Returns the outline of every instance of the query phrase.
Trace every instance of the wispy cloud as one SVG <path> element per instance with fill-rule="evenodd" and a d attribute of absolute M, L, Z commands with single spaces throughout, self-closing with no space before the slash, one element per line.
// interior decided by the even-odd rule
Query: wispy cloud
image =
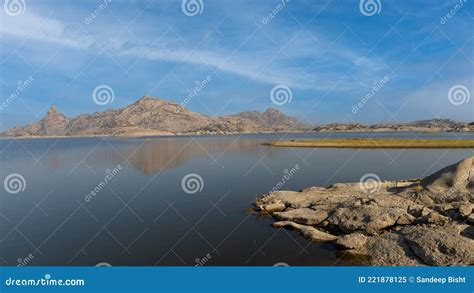
<path fill-rule="evenodd" d="M 228 112 L 268 107 L 271 102 L 268 97 L 272 87 L 278 84 L 289 86 L 294 93 L 293 103 L 284 106 L 288 112 L 306 114 L 311 110 L 309 120 L 341 121 L 346 118 L 341 108 L 348 108 L 371 88 L 373 82 L 389 76 L 390 84 L 372 107 L 381 109 L 360 116 L 365 122 L 387 120 L 403 106 L 396 119 L 407 119 L 439 113 L 457 119 L 469 119 L 469 109 L 446 106 L 446 81 L 469 84 L 472 79 L 472 56 L 468 54 L 472 44 L 469 9 L 460 10 L 446 25 L 439 25 L 439 18 L 447 13 L 448 6 L 430 5 L 428 0 L 415 3 L 384 3 L 381 14 L 373 17 L 361 15 L 357 2 L 353 6 L 330 1 L 315 4 L 310 1 L 291 2 L 265 25 L 262 21 L 276 6 L 269 1 L 242 0 L 235 3 L 207 0 L 204 12 L 197 17 L 188 17 L 181 12 L 180 1 L 148 1 L 149 6 L 140 1 L 114 1 L 89 23 L 84 20 L 99 7 L 96 1 L 51 2 L 45 1 L 29 1 L 25 14 L 13 17 L 0 14 L 0 61 L 10 74 L 1 77 L 0 88 L 5 93 L 11 92 L 19 80 L 41 68 L 37 81 L 19 98 L 26 103 L 12 104 L 8 111 L 21 113 L 25 104 L 37 113 L 48 107 L 48 103 L 62 99 L 64 108 L 71 113 L 97 110 L 90 102 L 90 92 L 99 82 L 110 84 L 122 96 L 113 107 L 120 107 L 145 93 L 179 101 L 202 75 L 215 74 L 214 82 L 202 95 L 200 103 L 189 104 L 191 110 L 209 109 Z M 418 111 L 424 104 L 427 111 Z"/>
<path fill-rule="evenodd" d="M 26 13 L 20 16 L 12 17 L 3 15 L 0 27 L 0 33 L 3 38 L 14 38 L 21 41 L 25 41 L 29 42 L 36 41 L 46 42 L 54 44 L 58 44 L 73 48 L 86 49 L 91 47 L 94 43 L 94 39 L 83 35 L 81 36 L 70 30 L 68 30 L 63 22 L 53 19 L 36 15 L 32 13 Z M 30 44 L 34 46 L 36 44 Z"/>
<path fill-rule="evenodd" d="M 267 84 L 284 84 L 295 88 L 319 90 L 346 90 L 357 84 L 349 79 L 340 80 L 338 88 L 334 88 L 334 78 L 331 74 L 332 68 L 320 68 L 316 71 L 307 70 L 304 65 L 298 65 L 291 59 L 312 59 L 308 62 L 315 65 L 324 63 L 339 62 L 344 59 L 355 67 L 363 67 L 365 71 L 373 72 L 381 66 L 378 62 L 351 50 L 334 45 L 322 44 L 311 36 L 300 33 L 291 39 L 291 44 L 281 49 L 275 46 L 270 52 L 265 43 L 248 53 L 244 50 L 219 48 L 213 46 L 204 49 L 165 45 L 157 46 L 145 39 L 141 40 L 138 45 L 125 39 L 112 38 L 109 31 L 99 31 L 89 32 L 77 25 L 70 25 L 61 21 L 31 13 L 27 13 L 19 17 L 5 17 L 0 28 L 0 34 L 5 38 L 13 38 L 17 40 L 30 42 L 30 46 L 35 46 L 35 41 L 64 46 L 77 49 L 99 52 L 105 48 L 109 53 L 122 57 L 128 57 L 142 58 L 153 61 L 162 61 L 206 66 L 216 70 L 234 74 L 250 80 Z M 169 40 L 165 38 L 159 41 L 163 44 L 177 44 L 176 40 L 182 36 L 172 36 Z"/>

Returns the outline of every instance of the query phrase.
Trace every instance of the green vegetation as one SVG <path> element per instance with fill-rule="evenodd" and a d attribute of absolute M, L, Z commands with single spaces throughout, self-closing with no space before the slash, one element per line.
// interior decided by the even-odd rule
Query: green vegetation
<path fill-rule="evenodd" d="M 395 138 L 385 139 L 357 138 L 350 139 L 330 139 L 308 140 L 274 141 L 276 142 L 263 143 L 262 145 L 280 147 L 301 147 L 324 148 L 367 148 L 371 149 L 382 148 L 394 148 L 398 149 L 413 148 L 425 149 L 444 148 L 474 148 L 474 140 L 449 140 L 423 139 L 425 140 L 417 139 L 393 139 Z"/>

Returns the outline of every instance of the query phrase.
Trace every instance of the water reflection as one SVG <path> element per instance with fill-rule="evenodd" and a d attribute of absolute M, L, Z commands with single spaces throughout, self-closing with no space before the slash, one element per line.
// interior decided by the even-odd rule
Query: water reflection
<path fill-rule="evenodd" d="M 120 146 L 113 148 L 104 148 L 94 154 L 90 160 L 98 160 L 105 158 L 108 163 L 115 164 L 121 163 L 125 160 L 136 169 L 148 175 L 161 171 L 174 168 L 184 164 L 193 159 L 203 156 L 207 156 L 210 160 L 214 161 L 226 154 L 233 154 L 256 153 L 258 152 L 267 153 L 267 157 L 276 156 L 281 150 L 277 148 L 267 148 L 261 146 L 261 141 L 249 139 L 220 139 L 198 140 L 191 138 L 187 139 L 154 139 L 138 144 L 124 146 Z"/>
<path fill-rule="evenodd" d="M 20 173 L 26 180 L 26 190 L 20 194 L 12 195 L 0 190 L 0 265 L 18 265 L 17 259 L 34 252 L 35 258 L 31 265 L 94 265 L 103 261 L 116 265 L 195 265 L 195 259 L 212 252 L 213 258 L 207 265 L 272 265 L 279 262 L 285 262 L 291 265 L 341 265 L 354 264 L 351 259 L 341 258 L 330 244 L 311 243 L 291 231 L 271 229 L 272 218 L 250 216 L 247 211 L 257 196 L 261 196 L 276 186 L 284 174 L 284 170 L 299 164 L 301 168 L 282 188 L 289 190 L 298 190 L 316 185 L 323 186 L 338 182 L 356 182 L 366 173 L 374 173 L 384 180 L 397 180 L 403 178 L 420 178 L 438 170 L 440 166 L 449 165 L 472 154 L 472 150 L 382 150 L 270 148 L 260 143 L 279 139 L 280 135 L 262 134 L 224 137 L 174 137 L 141 139 L 101 138 L 20 140 L 0 140 L 0 179 L 12 173 Z M 193 196 L 182 190 L 182 177 L 189 173 L 198 173 L 205 182 L 203 191 Z M 123 165 L 123 170 L 101 190 L 93 200 L 83 205 L 85 196 L 97 187 L 104 178 L 105 171 L 119 164 Z M 339 134 L 293 134 L 287 139 L 338 137 L 361 137 L 365 134 Z M 412 137 L 437 137 L 431 134 L 411 134 Z M 456 134 L 438 134 L 439 137 L 448 137 Z M 303 246 L 309 253 L 300 253 Z M 390 135 L 382 133 L 376 137 L 384 137 Z M 474 133 L 465 135 L 474 139 Z M 405 138 L 410 134 L 397 134 Z M 36 254 L 35 246 L 42 250 Z M 123 251 L 126 246 L 130 254 Z"/>

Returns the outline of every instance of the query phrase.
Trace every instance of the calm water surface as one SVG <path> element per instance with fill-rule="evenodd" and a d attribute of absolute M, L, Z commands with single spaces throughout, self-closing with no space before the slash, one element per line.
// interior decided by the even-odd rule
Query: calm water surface
<path fill-rule="evenodd" d="M 293 231 L 271 228 L 272 218 L 258 217 L 248 211 L 255 199 L 271 190 L 289 170 L 298 165 L 299 169 L 281 189 L 298 190 L 315 185 L 325 186 L 337 182 L 357 182 L 365 173 L 374 173 L 387 180 L 422 177 L 473 154 L 473 150 L 380 150 L 281 148 L 264 147 L 260 143 L 280 139 L 331 137 L 386 137 L 474 139 L 474 133 L 443 133 L 439 134 L 397 133 L 360 134 L 313 133 L 309 134 L 276 134 L 211 137 L 145 138 L 128 139 L 112 138 L 86 138 L 19 140 L 0 140 L 0 173 L 2 180 L 12 173 L 21 174 L 25 180 L 24 190 L 13 195 L 0 188 L 0 265 L 14 265 L 27 262 L 31 265 L 94 265 L 104 262 L 114 265 L 193 265 L 204 263 L 208 265 L 271 265 L 282 262 L 292 265 L 349 265 L 354 263 L 335 250 L 332 244 L 310 243 Z M 191 173 L 197 174 L 203 179 L 202 190 L 191 195 L 182 189 L 182 178 Z M 104 184 L 104 178 L 119 165 L 123 168 Z M 98 190 L 97 194 L 85 200 L 92 190 Z"/>

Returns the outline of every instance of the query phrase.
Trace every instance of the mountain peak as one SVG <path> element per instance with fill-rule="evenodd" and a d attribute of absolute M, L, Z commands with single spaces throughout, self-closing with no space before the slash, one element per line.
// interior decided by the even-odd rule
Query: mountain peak
<path fill-rule="evenodd" d="M 62 119 L 60 120 L 68 119 L 65 115 L 58 111 L 56 106 L 54 105 L 50 107 L 44 118 L 45 119 Z"/>
<path fill-rule="evenodd" d="M 54 106 L 51 106 L 47 113 L 47 115 L 57 114 L 58 112 L 57 108 L 55 107 L 57 106 L 52 105 Z"/>
<path fill-rule="evenodd" d="M 55 106 L 51 107 L 44 118 L 37 122 L 26 126 L 14 129 L 7 134 L 12 136 L 83 135 L 116 135 L 138 133 L 165 133 L 184 134 L 205 133 L 220 134 L 244 132 L 289 131 L 303 129 L 293 118 L 286 116 L 277 109 L 269 108 L 264 113 L 255 111 L 246 112 L 230 116 L 213 117 L 190 111 L 177 102 L 145 95 L 123 109 L 111 110 L 69 118 L 59 112 Z"/>
<path fill-rule="evenodd" d="M 158 99 L 151 96 L 145 95 L 138 100 L 139 101 L 147 101 L 156 100 Z"/>
<path fill-rule="evenodd" d="M 272 107 L 268 107 L 270 108 L 267 108 L 265 112 L 262 114 L 275 114 L 282 115 L 283 113 L 277 109 Z"/>

